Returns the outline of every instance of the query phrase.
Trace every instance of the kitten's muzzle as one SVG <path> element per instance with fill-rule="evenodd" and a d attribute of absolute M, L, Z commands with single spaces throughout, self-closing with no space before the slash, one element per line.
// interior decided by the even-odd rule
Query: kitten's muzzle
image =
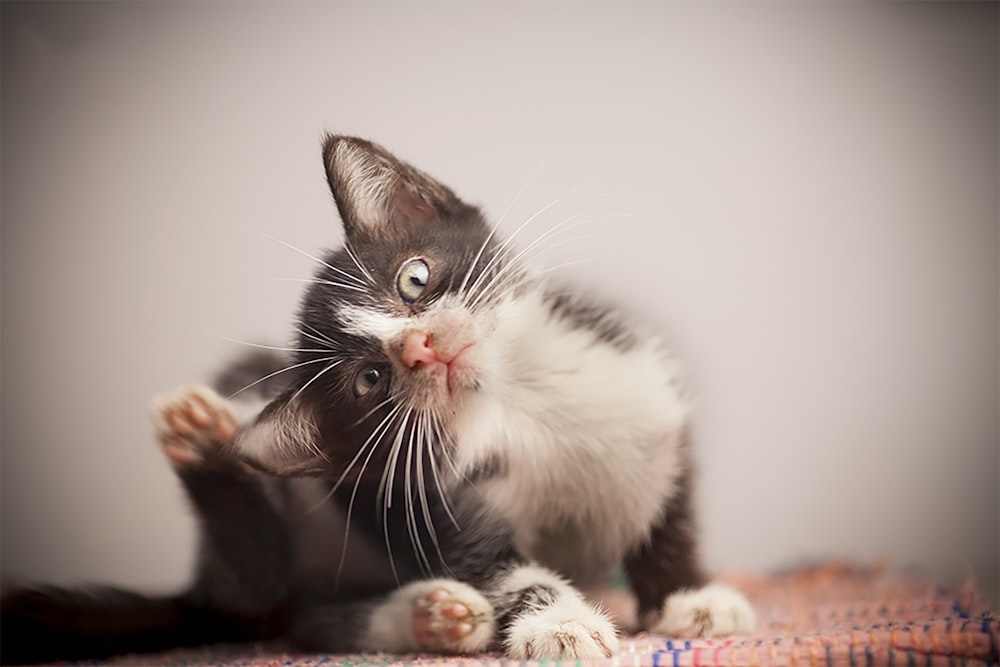
<path fill-rule="evenodd" d="M 400 362 L 408 368 L 415 371 L 423 369 L 432 374 L 442 376 L 448 380 L 449 389 L 454 389 L 451 385 L 452 371 L 461 365 L 463 353 L 471 347 L 474 343 L 469 343 L 450 349 L 437 343 L 433 333 L 422 330 L 413 330 L 404 334 L 400 353 Z"/>

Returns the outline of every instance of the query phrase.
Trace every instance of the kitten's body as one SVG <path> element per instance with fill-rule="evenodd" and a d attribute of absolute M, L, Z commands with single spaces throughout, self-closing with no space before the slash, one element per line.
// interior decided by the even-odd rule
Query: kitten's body
<path fill-rule="evenodd" d="M 271 390 L 270 403 L 236 432 L 231 405 L 206 390 L 186 390 L 162 400 L 157 411 L 160 438 L 203 522 L 203 557 L 193 590 L 169 603 L 179 617 L 246 620 L 237 636 L 279 634 L 304 650 L 426 650 L 467 653 L 497 646 L 515 658 L 599 657 L 615 650 L 615 629 L 573 586 L 598 582 L 622 563 L 632 580 L 643 626 L 671 634 L 723 634 L 750 630 L 753 614 L 737 592 L 705 584 L 697 560 L 689 504 L 688 410 L 673 361 L 656 340 L 602 307 L 552 291 L 495 238 L 478 213 L 440 184 L 366 141 L 330 137 L 324 148 L 328 177 L 347 232 L 347 246 L 327 256 L 303 302 L 296 355 L 288 382 Z M 5 602 L 4 624 L 24 622 L 24 597 Z M 239 379 L 230 374 L 220 388 L 230 393 Z M 279 481 L 248 469 L 246 464 L 290 480 Z M 35 613 L 52 612 L 36 599 Z M 115 650 L 138 650 L 124 641 Z"/>

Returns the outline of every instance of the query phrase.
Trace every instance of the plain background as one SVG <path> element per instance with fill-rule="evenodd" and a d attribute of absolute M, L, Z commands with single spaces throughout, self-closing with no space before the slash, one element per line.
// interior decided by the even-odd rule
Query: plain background
<path fill-rule="evenodd" d="M 2 568 L 5 575 L 67 582 L 101 580 L 154 588 L 180 585 L 191 567 L 195 532 L 179 487 L 153 442 L 146 406 L 155 393 L 204 379 L 242 348 L 228 339 L 285 343 L 310 259 L 269 236 L 313 254 L 341 236 L 319 161 L 319 134 L 327 130 L 373 138 L 477 203 L 508 232 L 535 216 L 522 235 L 524 246 L 565 220 L 586 221 L 543 243 L 536 259 L 594 292 L 612 298 L 663 332 L 686 362 L 700 400 L 696 433 L 705 557 L 713 569 L 765 571 L 828 556 L 920 566 L 953 582 L 974 572 L 996 601 L 1000 563 L 1000 478 L 998 361 L 998 4 L 957 3 L 216 3 L 2 4 Z M 629 378 L 608 378 L 629 392 Z"/>

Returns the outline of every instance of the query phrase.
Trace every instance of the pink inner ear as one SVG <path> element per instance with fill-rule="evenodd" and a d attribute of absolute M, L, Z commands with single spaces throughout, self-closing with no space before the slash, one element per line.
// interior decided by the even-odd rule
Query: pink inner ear
<path fill-rule="evenodd" d="M 411 224 L 415 223 L 428 224 L 434 222 L 440 217 L 438 211 L 415 192 L 404 186 L 396 188 L 392 201 L 391 218 L 393 223 L 400 224 Z"/>

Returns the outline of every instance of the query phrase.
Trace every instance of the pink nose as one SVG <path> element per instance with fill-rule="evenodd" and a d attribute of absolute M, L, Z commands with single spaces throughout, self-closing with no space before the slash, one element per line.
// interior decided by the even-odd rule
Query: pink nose
<path fill-rule="evenodd" d="M 423 331 L 413 331 L 405 334 L 401 355 L 401 361 L 410 369 L 425 365 L 431 365 L 437 363 L 445 363 L 438 355 L 432 344 L 430 334 Z"/>

